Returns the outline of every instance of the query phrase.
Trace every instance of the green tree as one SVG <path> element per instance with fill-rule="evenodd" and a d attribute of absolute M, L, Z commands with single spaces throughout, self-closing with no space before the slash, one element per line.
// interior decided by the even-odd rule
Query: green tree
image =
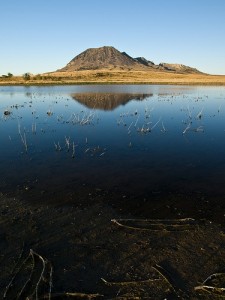
<path fill-rule="evenodd" d="M 25 80 L 30 80 L 31 77 L 29 73 L 27 73 L 23 74 L 24 81 Z"/>
<path fill-rule="evenodd" d="M 12 78 L 13 76 L 13 74 L 12 73 L 8 73 L 7 76 L 8 78 Z"/>

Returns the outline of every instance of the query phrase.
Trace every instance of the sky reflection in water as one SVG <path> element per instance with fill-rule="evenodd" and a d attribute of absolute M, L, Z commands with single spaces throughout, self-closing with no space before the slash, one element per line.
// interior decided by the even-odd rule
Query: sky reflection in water
<path fill-rule="evenodd" d="M 134 85 L 128 86 L 111 85 L 107 86 L 89 86 L 26 87 L 0 87 L 0 152 L 1 158 L 0 191 L 16 191 L 19 187 L 32 185 L 40 189 L 44 186 L 53 191 L 58 185 L 63 193 L 69 186 L 75 190 L 84 184 L 105 189 L 119 188 L 120 192 L 147 197 L 150 193 L 159 191 L 172 192 L 185 192 L 199 191 L 203 193 L 223 195 L 225 191 L 225 158 L 224 154 L 225 144 L 225 87 L 219 87 L 147 86 Z M 4 111 L 9 111 L 10 115 L 5 115 Z"/>

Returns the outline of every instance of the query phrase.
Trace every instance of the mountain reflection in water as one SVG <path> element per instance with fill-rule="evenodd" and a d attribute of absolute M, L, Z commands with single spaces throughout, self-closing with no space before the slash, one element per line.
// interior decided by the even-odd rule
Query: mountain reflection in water
<path fill-rule="evenodd" d="M 132 199 L 142 210 L 141 199 L 149 203 L 156 197 L 173 197 L 177 201 L 177 195 L 190 195 L 191 199 L 186 202 L 194 205 L 199 199 L 223 199 L 225 194 L 225 160 L 224 156 L 225 142 L 224 136 L 225 128 L 225 87 L 204 87 L 137 85 L 81 85 L 83 86 L 19 87 L 8 86 L 0 88 L 0 158 L 0 192 L 14 196 L 19 195 L 33 199 L 64 199 L 77 199 L 77 194 L 99 189 L 117 197 L 119 201 L 127 202 L 126 208 L 131 207 L 128 199 Z"/>
<path fill-rule="evenodd" d="M 94 109 L 109 110 L 113 110 L 118 107 L 118 106 L 127 104 L 129 101 L 134 100 L 139 100 L 141 101 L 149 97 L 153 97 L 153 94 L 121 93 L 74 93 L 76 94 L 71 94 L 71 97 L 75 100 L 89 108 Z"/>

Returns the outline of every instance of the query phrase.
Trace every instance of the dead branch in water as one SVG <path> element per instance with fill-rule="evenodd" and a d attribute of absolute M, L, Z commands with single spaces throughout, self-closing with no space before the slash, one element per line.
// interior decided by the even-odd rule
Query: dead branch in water
<path fill-rule="evenodd" d="M 221 297 L 225 298 L 225 288 L 220 287 L 216 287 L 204 285 L 199 285 L 201 286 L 197 286 L 193 289 L 196 291 L 200 291 L 199 290 L 207 292 L 213 294 L 219 295 Z"/>
<path fill-rule="evenodd" d="M 15 278 L 19 272 L 19 271 L 22 266 L 21 264 L 19 268 L 18 267 L 21 259 L 22 258 L 24 251 L 24 244 L 23 246 L 18 259 L 16 263 L 11 272 L 12 277 L 8 285 L 6 286 L 5 291 L 3 295 L 4 300 L 5 299 L 7 295 L 9 289 L 10 289 Z M 16 269 L 18 268 L 18 270 Z"/>
<path fill-rule="evenodd" d="M 110 221 L 112 222 L 118 226 L 121 227 L 134 230 L 149 231 L 163 231 L 161 230 L 170 231 L 188 231 L 195 228 L 195 227 L 200 224 L 194 219 L 190 218 L 187 218 L 183 219 L 176 219 L 172 220 L 164 219 L 113 219 Z"/>
<path fill-rule="evenodd" d="M 188 296 L 179 288 L 178 288 L 171 276 L 166 269 L 161 266 L 157 264 L 151 268 L 153 268 L 155 270 L 159 273 L 168 284 L 172 290 L 175 295 L 176 295 L 176 299 L 186 299 L 182 297 L 184 296 Z"/>
<path fill-rule="evenodd" d="M 64 298 L 72 299 L 70 298 L 79 299 L 84 299 L 88 300 L 95 299 L 104 299 L 104 295 L 99 294 L 95 294 L 77 293 L 71 293 L 68 292 L 64 293 L 55 293 L 51 295 L 51 299 L 66 299 Z M 45 295 L 45 296 L 40 299 L 49 299 L 48 296 Z"/>
<path fill-rule="evenodd" d="M 122 286 L 133 285 L 142 284 L 151 283 L 156 281 L 160 281 L 162 280 L 158 278 L 154 279 L 150 279 L 139 281 L 135 281 L 119 282 L 109 282 L 107 281 L 103 278 L 100 279 L 108 286 L 113 286 L 118 285 Z"/>
<path fill-rule="evenodd" d="M 42 283 L 46 285 L 46 283 L 48 288 L 47 298 L 45 299 L 51 300 L 52 282 L 52 277 L 53 269 L 50 262 L 37 253 L 30 249 L 28 256 L 20 263 L 22 256 L 23 250 L 16 265 L 13 269 L 12 274 L 14 273 L 9 283 L 6 287 L 3 295 L 3 299 L 12 299 L 11 292 L 17 295 L 13 295 L 13 299 L 33 299 L 38 300 L 39 296 L 38 294 L 41 287 L 40 287 Z M 29 272 L 28 276 L 22 286 L 23 287 L 17 287 L 17 283 L 16 280 L 19 275 L 23 278 L 22 272 Z M 40 271 L 38 265 L 38 264 L 40 261 L 42 266 Z M 29 264 L 29 260 L 31 260 L 31 270 L 29 270 L 30 265 Z M 49 269 L 49 277 L 47 272 Z M 14 289 L 18 289 L 18 291 Z"/>
<path fill-rule="evenodd" d="M 214 273 L 208 277 L 203 281 L 202 285 L 197 286 L 193 289 L 196 291 L 204 291 L 208 293 L 216 295 L 220 297 L 225 298 L 225 287 L 220 287 L 214 286 L 209 282 L 212 281 L 212 280 L 221 278 L 221 277 L 225 279 L 225 273 Z"/>

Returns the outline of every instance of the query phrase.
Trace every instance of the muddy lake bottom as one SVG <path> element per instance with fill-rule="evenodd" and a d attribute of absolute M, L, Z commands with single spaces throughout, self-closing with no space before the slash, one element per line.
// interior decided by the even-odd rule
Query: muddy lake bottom
<path fill-rule="evenodd" d="M 220 299 L 224 297 L 225 277 L 225 162 L 224 158 L 225 136 L 225 91 L 225 87 L 123 86 L 101 86 L 36 87 L 1 87 L 0 101 L 2 116 L 0 120 L 0 153 L 1 157 L 0 196 L 0 299 L 184 299 Z"/>
<path fill-rule="evenodd" d="M 21 299 L 31 298 L 36 299 L 35 288 L 38 292 L 38 299 L 48 299 L 50 290 L 52 299 L 218 299 L 222 294 L 220 288 L 224 286 L 225 280 L 225 226 L 222 212 L 225 210 L 222 199 L 207 200 L 203 195 L 165 195 L 153 194 L 150 201 L 144 200 L 138 203 L 131 196 L 91 187 L 84 186 L 75 193 L 69 192 L 65 195 L 56 192 L 56 196 L 46 193 L 38 198 L 36 192 L 32 201 L 32 189 L 15 197 L 1 194 L 1 237 L 0 248 L 1 257 L 0 264 L 1 268 L 0 283 L 1 298 L 14 299 L 21 294 Z M 201 289 L 203 283 L 210 275 L 220 273 L 219 277 L 208 280 L 207 285 L 218 287 L 220 289 L 208 291 Z M 45 263 L 45 268 L 43 272 L 43 259 Z"/>

